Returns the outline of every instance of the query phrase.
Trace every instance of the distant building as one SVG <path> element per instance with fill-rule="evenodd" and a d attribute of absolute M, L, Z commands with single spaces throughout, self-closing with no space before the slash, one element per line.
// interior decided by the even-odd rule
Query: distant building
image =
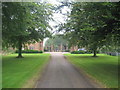
<path fill-rule="evenodd" d="M 45 46 L 45 51 L 52 52 L 64 52 L 69 50 L 68 47 L 67 43 L 66 45 L 61 44 L 59 45 L 56 46 L 56 45 Z"/>
<path fill-rule="evenodd" d="M 33 44 L 27 45 L 27 49 L 33 50 L 44 51 L 43 42 L 42 40 L 41 42 L 37 42 Z"/>

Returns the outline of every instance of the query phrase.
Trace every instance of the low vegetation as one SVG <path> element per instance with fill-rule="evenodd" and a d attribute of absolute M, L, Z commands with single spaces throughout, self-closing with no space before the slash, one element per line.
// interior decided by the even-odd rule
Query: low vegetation
<path fill-rule="evenodd" d="M 25 53 L 43 53 L 43 51 L 33 50 L 23 50 L 20 52 Z M 18 53 L 18 50 L 16 50 L 16 53 Z"/>
<path fill-rule="evenodd" d="M 100 83 L 104 86 L 110 88 L 117 88 L 118 86 L 118 57 L 116 56 L 111 56 L 102 54 L 98 54 L 98 57 L 90 57 L 93 55 L 89 54 L 65 54 L 65 55 L 71 63 L 75 65 L 77 67 L 85 71 L 86 75 L 87 74 L 94 79 Z"/>
<path fill-rule="evenodd" d="M 3 72 L 2 77 L 3 75 L 3 88 L 17 88 L 26 87 L 28 88 L 33 87 L 36 81 L 37 80 L 32 79 L 35 77 L 39 77 L 40 73 L 41 73 L 43 68 L 48 61 L 49 61 L 49 56 L 51 55 L 47 54 L 24 54 L 22 55 L 26 58 L 19 58 L 19 61 L 17 57 L 16 59 L 15 56 L 17 56 L 17 54 L 13 54 L 11 55 L 3 56 L 3 64 L 2 69 L 3 67 Z M 28 86 L 25 85 L 27 84 Z"/>
<path fill-rule="evenodd" d="M 91 51 L 85 51 L 81 50 L 79 51 L 72 51 L 71 54 L 91 54 L 93 52 Z M 97 51 L 97 53 L 98 53 L 98 52 Z"/>

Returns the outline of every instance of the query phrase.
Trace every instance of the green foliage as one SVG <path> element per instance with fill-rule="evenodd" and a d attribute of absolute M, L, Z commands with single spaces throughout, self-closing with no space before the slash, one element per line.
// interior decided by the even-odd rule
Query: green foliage
<path fill-rule="evenodd" d="M 48 46 L 55 45 L 53 46 L 57 48 L 62 44 L 64 46 L 65 46 L 69 43 L 68 42 L 64 37 L 64 35 L 60 34 L 56 35 L 55 35 L 51 38 L 46 41 L 45 46 L 50 47 Z"/>
<path fill-rule="evenodd" d="M 16 48 L 17 40 L 21 39 L 23 44 L 25 43 L 29 43 L 41 40 L 43 40 L 43 38 L 50 36 L 50 32 L 46 29 L 51 27 L 49 26 L 48 21 L 50 20 L 50 16 L 53 14 L 50 12 L 50 6 L 48 6 L 43 3 L 27 3 L 23 2 L 25 3 L 5 2 L 2 4 L 3 12 L 3 19 L 2 17 L 3 25 L 3 41 L 5 38 L 5 40 L 9 38 L 9 41 L 7 41 L 7 44 L 11 46 L 15 46 Z M 12 42 L 13 41 L 15 42 Z M 14 45 L 11 45 L 12 44 Z"/>
<path fill-rule="evenodd" d="M 88 50 L 84 52 L 86 52 L 86 54 L 92 54 L 94 52 L 92 50 Z M 97 52 L 98 54 L 98 51 Z"/>
<path fill-rule="evenodd" d="M 48 21 L 51 20 L 52 12 L 51 10 L 52 6 L 45 3 L 41 3 L 23 2 L 3 2 L 2 5 L 2 22 L 3 20 L 2 26 L 3 32 L 2 30 L 3 36 L 3 48 L 6 47 L 11 47 L 19 49 L 19 56 L 21 53 L 22 47 L 26 44 L 35 43 L 33 42 L 41 41 L 46 37 L 52 36 L 51 35 L 48 29 L 49 28 L 50 28 Z"/>
<path fill-rule="evenodd" d="M 43 51 L 33 50 L 22 50 L 22 53 L 43 53 Z M 18 53 L 18 51 L 17 49 L 15 53 Z"/>
<path fill-rule="evenodd" d="M 11 54 L 15 52 L 15 50 L 10 48 L 4 48 L 2 51 L 2 55 L 6 55 Z"/>
<path fill-rule="evenodd" d="M 82 50 L 78 51 L 72 51 L 71 54 L 85 54 L 86 52 Z"/>
<path fill-rule="evenodd" d="M 65 50 L 65 52 L 70 52 L 70 50 Z"/>
<path fill-rule="evenodd" d="M 84 50 L 81 50 L 77 51 L 72 51 L 71 54 L 92 54 L 94 52 L 92 50 L 82 51 Z M 96 53 L 99 53 L 99 51 L 96 51 Z"/>
<path fill-rule="evenodd" d="M 114 46 L 118 47 L 120 43 L 120 40 L 118 39 L 120 36 L 120 27 L 119 29 L 120 23 L 120 18 L 118 18 L 120 15 L 120 2 L 113 3 L 111 2 L 106 2 L 98 3 L 96 2 L 92 3 L 80 2 L 76 2 L 71 4 L 71 11 L 69 15 L 68 16 L 67 22 L 60 26 L 59 30 L 63 30 L 66 32 L 66 36 L 68 40 L 70 45 L 78 45 L 79 47 L 83 47 L 87 49 L 87 50 L 91 50 L 95 52 L 93 53 L 96 53 L 96 51 L 104 46 Z"/>

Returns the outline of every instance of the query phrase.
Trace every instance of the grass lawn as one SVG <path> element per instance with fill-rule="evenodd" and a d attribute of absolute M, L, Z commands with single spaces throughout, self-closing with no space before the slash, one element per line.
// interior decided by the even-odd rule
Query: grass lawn
<path fill-rule="evenodd" d="M 2 55 L 0 53 L 0 90 L 2 87 Z"/>
<path fill-rule="evenodd" d="M 45 65 L 49 60 L 49 56 L 51 55 L 47 54 L 23 54 L 24 58 L 14 58 L 18 55 L 16 54 L 10 54 L 12 55 L 3 56 L 3 62 L 2 60 L 3 65 L 2 67 L 3 71 L 2 76 L 3 74 L 2 79 L 3 77 L 3 83 L 2 87 L 5 88 L 15 88 L 28 87 L 26 88 L 33 87 L 30 85 L 32 84 L 30 83 L 35 84 L 36 80 L 34 78 L 32 81 L 32 78 L 39 77 L 40 72 L 42 72 L 42 70 Z M 26 86 L 27 85 L 29 86 Z"/>
<path fill-rule="evenodd" d="M 95 79 L 95 80 L 99 82 L 103 85 L 108 88 L 117 88 L 118 86 L 118 57 L 116 56 L 110 56 L 102 54 L 98 54 L 98 57 L 92 57 L 91 58 L 92 54 L 65 54 L 70 62 L 79 68 L 80 68 L 86 72 L 84 73 L 86 73 L 91 77 Z"/>

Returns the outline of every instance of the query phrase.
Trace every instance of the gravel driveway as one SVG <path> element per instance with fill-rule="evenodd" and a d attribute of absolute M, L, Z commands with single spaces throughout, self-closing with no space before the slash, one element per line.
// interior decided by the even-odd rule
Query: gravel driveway
<path fill-rule="evenodd" d="M 52 52 L 50 53 L 51 55 L 51 59 L 40 79 L 41 80 L 38 80 L 36 87 L 37 88 L 99 88 L 99 85 L 98 85 L 90 80 L 91 79 L 87 79 L 89 78 L 85 76 L 87 75 L 82 75 L 84 74 L 79 71 L 65 59 L 62 52 Z"/>

